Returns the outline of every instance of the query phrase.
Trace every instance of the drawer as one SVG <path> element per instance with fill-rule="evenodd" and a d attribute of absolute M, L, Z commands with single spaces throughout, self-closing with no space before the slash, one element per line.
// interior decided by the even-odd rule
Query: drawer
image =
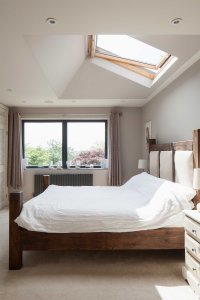
<path fill-rule="evenodd" d="M 200 282 L 200 263 L 196 260 L 186 251 L 185 254 L 185 260 L 186 266 L 199 282 Z"/>
<path fill-rule="evenodd" d="M 187 217 L 185 219 L 185 228 L 188 233 L 196 239 L 198 239 L 200 242 L 200 224 L 194 221 Z"/>
<path fill-rule="evenodd" d="M 187 272 L 187 280 L 190 286 L 198 298 L 200 299 L 200 286 L 198 282 L 193 275 L 189 272 Z"/>
<path fill-rule="evenodd" d="M 186 250 L 190 252 L 192 255 L 200 261 L 200 243 L 198 242 L 193 238 L 186 233 L 185 234 L 185 246 Z"/>

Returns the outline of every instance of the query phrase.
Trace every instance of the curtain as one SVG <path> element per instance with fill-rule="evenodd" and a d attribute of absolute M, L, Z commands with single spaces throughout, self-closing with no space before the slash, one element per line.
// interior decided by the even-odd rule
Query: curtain
<path fill-rule="evenodd" d="M 20 189 L 22 186 L 22 153 L 21 132 L 21 119 L 19 113 L 11 111 L 10 110 L 8 117 L 8 187 L 17 190 L 15 189 Z"/>
<path fill-rule="evenodd" d="M 109 185 L 113 186 L 117 186 L 121 185 L 121 180 L 122 182 L 121 175 L 121 164 L 120 143 L 120 132 L 119 134 L 120 127 L 119 129 L 120 123 L 120 114 L 119 112 L 115 112 L 110 114 L 110 121 L 109 142 Z"/>

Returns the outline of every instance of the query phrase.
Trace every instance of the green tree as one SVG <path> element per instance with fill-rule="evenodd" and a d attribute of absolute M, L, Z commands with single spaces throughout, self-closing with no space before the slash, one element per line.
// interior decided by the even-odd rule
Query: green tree
<path fill-rule="evenodd" d="M 67 147 L 67 160 L 70 161 L 71 161 L 76 157 L 77 153 L 74 149 L 75 148 L 69 147 Z"/>
<path fill-rule="evenodd" d="M 48 157 L 48 162 L 52 161 L 54 165 L 59 161 L 62 161 L 62 143 L 59 141 L 53 139 L 48 142 L 48 153 L 49 159 Z"/>
<path fill-rule="evenodd" d="M 45 148 L 41 146 L 33 147 L 27 144 L 25 146 L 25 156 L 28 160 L 28 164 L 31 166 L 43 166 L 46 165 L 47 167 L 52 160 L 54 166 L 55 165 L 56 165 L 58 161 L 62 161 L 62 143 L 59 141 L 52 139 L 47 142 L 48 146 L 49 147 Z M 76 153 L 74 149 L 70 147 L 68 147 L 68 160 L 73 160 L 76 155 Z"/>
<path fill-rule="evenodd" d="M 33 166 L 44 165 L 48 165 L 48 151 L 40 146 L 38 146 L 35 148 L 32 147 L 28 145 L 26 145 L 25 148 L 25 153 L 26 157 L 28 160 L 28 164 Z"/>

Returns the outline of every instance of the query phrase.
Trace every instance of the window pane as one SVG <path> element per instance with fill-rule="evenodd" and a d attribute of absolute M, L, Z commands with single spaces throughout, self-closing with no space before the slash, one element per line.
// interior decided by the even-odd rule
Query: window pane
<path fill-rule="evenodd" d="M 108 52 L 112 55 L 122 58 L 136 61 L 153 65 L 156 65 L 160 63 L 164 57 L 166 57 L 167 53 L 158 49 L 138 40 L 131 37 L 127 35 L 98 35 L 97 38 L 97 47 L 98 47 Z"/>
<path fill-rule="evenodd" d="M 24 122 L 24 155 L 27 160 L 28 166 L 41 166 L 56 165 L 62 161 L 62 122 Z"/>
<path fill-rule="evenodd" d="M 88 167 L 95 166 L 101 166 L 102 158 L 105 158 L 105 122 L 68 122 L 67 149 L 67 159 L 70 163 L 71 166 L 75 165 L 79 166 L 79 165 Z"/>

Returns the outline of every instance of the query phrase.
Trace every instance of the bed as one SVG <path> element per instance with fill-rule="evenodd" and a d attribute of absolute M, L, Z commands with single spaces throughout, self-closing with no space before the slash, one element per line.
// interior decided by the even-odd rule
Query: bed
<path fill-rule="evenodd" d="M 112 222 L 113 213 L 115 204 L 112 201 L 112 211 L 106 216 L 102 214 L 104 219 L 99 219 L 97 223 L 92 217 L 89 222 L 81 223 L 79 227 L 75 221 L 76 226 L 69 227 L 69 222 L 63 233 L 58 224 L 51 226 L 51 219 L 48 218 L 50 227 L 45 230 L 40 222 L 39 227 L 29 228 L 29 221 L 23 223 L 20 219 L 22 212 L 29 214 L 23 207 L 23 192 L 10 193 L 10 203 L 9 212 L 10 216 L 9 225 L 9 270 L 20 269 L 22 265 L 23 251 L 36 250 L 71 250 L 75 249 L 82 250 L 123 250 L 146 249 L 184 249 L 184 231 L 183 227 L 177 226 L 172 227 L 174 223 L 167 222 L 171 216 L 172 206 L 163 207 L 159 207 L 161 213 L 165 207 L 168 213 L 165 215 L 169 218 L 158 224 L 151 223 L 149 227 L 144 227 L 148 224 L 139 222 L 139 227 L 129 221 L 132 217 L 129 198 L 131 190 L 130 185 L 139 186 L 138 181 L 146 181 L 157 178 L 156 185 L 166 179 L 170 186 L 170 181 L 175 181 L 190 187 L 192 183 L 192 173 L 193 168 L 200 167 L 200 130 L 193 130 L 193 141 L 189 141 L 163 144 L 157 144 L 154 139 L 149 140 L 150 175 L 146 174 L 141 174 L 130 180 L 125 186 L 112 188 L 106 187 L 103 188 L 103 194 L 101 194 L 97 187 L 91 187 L 90 194 L 95 191 L 99 196 L 98 202 L 99 206 L 96 213 L 99 218 L 99 211 L 103 211 L 100 201 L 102 196 L 110 193 L 114 193 L 116 200 L 116 205 L 120 213 L 120 199 L 117 199 L 116 193 L 127 203 L 126 210 L 126 215 L 121 213 L 117 223 Z M 50 198 L 49 207 L 45 208 L 41 214 L 46 210 L 50 211 L 50 207 L 54 205 L 54 198 L 50 194 L 53 190 L 54 196 L 58 192 L 57 187 L 53 186 L 48 187 L 49 183 L 49 177 L 44 175 L 44 188 L 47 191 L 40 196 L 42 197 L 46 194 Z M 192 208 L 200 201 L 198 193 L 195 195 L 193 190 L 193 206 L 187 206 L 187 200 L 189 205 L 190 199 L 185 200 L 185 206 L 180 208 L 178 204 L 174 207 L 178 209 Z M 74 201 L 73 206 L 70 212 L 72 220 L 74 219 L 78 201 Z M 145 213 L 148 214 L 148 205 L 145 210 L 140 210 L 141 214 L 139 216 L 140 221 Z M 40 198 L 35 201 L 37 208 L 42 198 Z M 155 212 L 157 207 L 160 203 L 154 201 Z M 64 213 L 58 207 L 59 216 Z M 82 221 L 88 219 L 82 215 Z M 81 186 L 78 193 L 84 189 Z M 145 196 L 139 201 L 145 201 Z M 91 198 L 88 203 L 92 206 Z M 190 194 L 191 188 L 186 191 Z M 59 197 L 64 201 L 63 195 Z M 76 193 L 71 196 L 76 198 Z M 84 200 L 84 192 L 81 192 Z M 64 186 L 63 193 L 66 193 Z M 162 194 L 166 194 L 163 189 Z M 126 222 L 121 222 L 125 218 Z M 91 224 L 95 225 L 91 229 Z M 74 188 L 68 187 L 68 193 L 70 188 Z M 74 221 L 70 224 L 74 225 Z M 26 206 L 27 208 L 31 201 Z"/>

